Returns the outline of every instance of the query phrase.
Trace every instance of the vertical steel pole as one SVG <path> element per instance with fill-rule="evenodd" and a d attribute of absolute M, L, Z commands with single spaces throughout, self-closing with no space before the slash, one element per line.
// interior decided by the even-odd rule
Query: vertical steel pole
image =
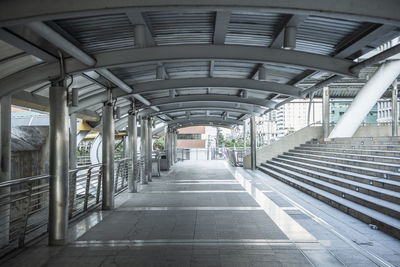
<path fill-rule="evenodd" d="M 136 181 L 136 174 L 139 173 L 136 169 L 137 163 L 137 124 L 136 113 L 134 103 L 132 103 L 132 106 L 128 116 L 128 126 L 129 148 L 130 153 L 129 157 L 131 158 L 132 169 L 131 173 L 128 177 L 128 192 L 132 193 L 137 192 Z"/>
<path fill-rule="evenodd" d="M 76 113 L 74 113 L 70 115 L 70 133 L 69 154 L 69 161 L 70 169 L 74 171 L 77 167 L 77 117 Z M 75 202 L 76 192 L 76 177 L 77 173 L 75 172 L 71 175 L 69 183 L 70 185 L 69 206 L 69 218 L 71 218 Z"/>
<path fill-rule="evenodd" d="M 173 153 L 172 149 L 173 151 L 172 139 L 173 133 L 172 129 L 169 129 L 168 134 L 168 153 L 169 163 L 169 167 L 171 167 L 172 166 L 174 162 L 173 161 Z"/>
<path fill-rule="evenodd" d="M 141 154 L 144 164 L 144 169 L 142 177 L 141 184 L 147 184 L 148 182 L 148 162 L 147 153 L 148 155 L 147 147 L 147 143 L 148 137 L 147 139 L 148 131 L 148 122 L 147 118 L 143 117 L 141 119 L 141 148 L 140 150 Z"/>
<path fill-rule="evenodd" d="M 250 121 L 250 126 L 251 144 L 251 168 L 252 170 L 256 170 L 256 149 L 257 151 L 256 142 L 256 126 L 255 117 L 256 116 L 252 115 Z"/>
<path fill-rule="evenodd" d="M 1 98 L 0 103 L 1 121 L 0 125 L 1 129 L 0 148 L 1 149 L 0 160 L 1 164 L 0 169 L 0 182 L 5 182 L 11 180 L 11 96 L 5 96 Z M 0 247 L 8 245 L 9 241 L 10 214 L 10 204 L 0 206 L 0 225 L 1 229 L 0 240 Z M 0 189 L 0 195 L 6 196 L 10 194 L 10 190 L 9 186 L 4 188 Z M 5 201 L 9 200 L 8 196 L 7 199 L 2 199 Z"/>
<path fill-rule="evenodd" d="M 149 167 L 147 171 L 148 171 L 148 181 L 151 182 L 152 180 L 152 121 L 150 116 L 148 119 L 148 126 L 147 131 L 148 129 L 147 139 L 148 137 L 147 144 L 147 151 L 148 159 L 147 157 Z"/>
<path fill-rule="evenodd" d="M 329 92 L 329 87 L 323 87 L 323 94 L 322 98 L 323 104 L 322 111 L 323 129 L 323 138 L 328 138 L 329 134 L 330 115 L 330 108 L 329 97 L 330 99 Z"/>
<path fill-rule="evenodd" d="M 170 168 L 170 163 L 169 146 L 169 129 L 170 128 L 166 127 L 164 133 L 164 148 L 166 156 L 168 169 Z"/>
<path fill-rule="evenodd" d="M 114 160 L 115 140 L 113 110 L 111 93 L 110 91 L 109 101 L 105 102 L 103 108 L 103 113 L 102 117 L 103 121 L 102 152 L 103 174 L 102 176 L 103 180 L 102 205 L 102 210 L 109 210 L 114 208 Z"/>
<path fill-rule="evenodd" d="M 398 124 L 399 120 L 398 105 L 398 91 L 397 86 L 397 84 L 398 86 L 397 79 L 393 82 L 392 97 L 392 136 L 398 136 Z"/>
<path fill-rule="evenodd" d="M 49 234 L 49 246 L 64 245 L 67 241 L 68 212 L 69 194 L 69 137 L 68 120 L 67 91 L 65 87 L 61 86 L 52 86 L 50 90 L 50 165 L 49 172 L 50 176 L 49 199 L 49 224 L 48 228 Z"/>
<path fill-rule="evenodd" d="M 177 161 L 177 130 L 174 131 L 173 140 L 173 155 L 174 163 L 178 162 Z"/>

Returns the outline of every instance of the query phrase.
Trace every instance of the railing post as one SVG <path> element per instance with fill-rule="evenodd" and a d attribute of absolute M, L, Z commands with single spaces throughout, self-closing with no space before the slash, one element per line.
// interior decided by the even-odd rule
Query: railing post
<path fill-rule="evenodd" d="M 51 86 L 50 91 L 50 162 L 49 175 L 50 173 L 49 204 L 49 245 L 64 245 L 67 240 L 69 189 L 69 142 L 68 119 L 67 92 L 66 88 L 62 86 L 63 82 L 59 82 L 59 86 Z"/>
<path fill-rule="evenodd" d="M 102 179 L 103 171 L 103 167 L 102 165 L 99 169 L 98 178 L 98 182 L 96 198 L 96 203 L 97 205 L 100 201 L 100 196 L 102 192 L 101 193 L 102 187 Z"/>
<path fill-rule="evenodd" d="M 91 172 L 92 168 L 89 168 L 87 173 L 85 189 L 84 202 L 83 210 L 86 211 L 88 208 L 89 194 L 90 188 L 91 176 Z"/>
<path fill-rule="evenodd" d="M 147 118 L 143 117 L 141 119 L 141 154 L 143 161 L 144 166 L 144 170 L 141 182 L 143 184 L 147 184 L 148 182 L 148 156 L 148 144 L 147 146 L 148 139 L 147 134 L 148 136 L 148 122 Z"/>
<path fill-rule="evenodd" d="M 76 187 L 77 171 L 75 171 L 71 174 L 70 179 L 70 186 L 69 203 L 69 208 L 68 206 L 69 211 L 68 214 L 69 218 L 72 218 L 73 212 L 75 205 Z"/>
<path fill-rule="evenodd" d="M 26 197 L 24 198 L 23 213 L 21 220 L 22 221 L 19 233 L 18 242 L 18 247 L 20 248 L 24 246 L 25 244 L 25 240 L 27 224 L 29 216 L 30 208 L 31 204 L 32 190 L 33 185 L 31 181 L 27 183 L 28 187 L 28 191 L 26 193 Z"/>
<path fill-rule="evenodd" d="M 251 143 L 251 168 L 252 170 L 256 170 L 256 152 L 257 148 L 256 143 L 256 125 L 255 116 L 253 115 L 251 116 L 250 125 Z"/>

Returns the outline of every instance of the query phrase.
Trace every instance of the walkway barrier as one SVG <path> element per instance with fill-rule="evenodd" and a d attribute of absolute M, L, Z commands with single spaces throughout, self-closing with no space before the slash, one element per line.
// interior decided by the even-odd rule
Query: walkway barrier
<path fill-rule="evenodd" d="M 13 249 L 19 247 L 23 247 L 26 243 L 47 233 L 49 198 L 49 175 L 41 175 L 32 177 L 22 178 L 0 183 L 0 239 L 2 242 L 0 248 L 0 256 Z M 75 218 L 100 205 L 102 197 L 102 164 L 81 166 L 76 169 L 69 172 L 70 178 L 69 220 Z M 129 157 L 115 161 L 115 189 L 116 195 L 127 188 L 127 181 L 129 172 L 131 169 L 131 161 Z M 138 159 L 138 168 L 143 163 Z M 138 174 L 135 179 L 140 179 Z"/>
<path fill-rule="evenodd" d="M 228 159 L 231 165 L 237 167 L 242 167 L 243 165 L 243 157 L 250 153 L 250 148 L 226 148 L 227 153 L 228 155 Z"/>

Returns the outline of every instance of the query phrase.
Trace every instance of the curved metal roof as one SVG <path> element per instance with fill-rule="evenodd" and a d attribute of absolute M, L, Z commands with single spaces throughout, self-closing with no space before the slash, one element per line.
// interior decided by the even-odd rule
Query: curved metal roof
<path fill-rule="evenodd" d="M 47 111 L 50 83 L 60 75 L 58 50 L 62 51 L 68 76 L 69 88 L 78 88 L 80 103 L 78 107 L 70 107 L 70 113 L 77 112 L 82 118 L 98 121 L 101 116 L 102 103 L 107 100 L 107 89 L 112 89 L 116 103 L 126 115 L 133 98 L 141 116 L 156 116 L 173 127 L 197 124 L 229 125 L 238 124 L 251 114 L 262 114 L 292 99 L 305 97 L 313 91 L 316 97 L 320 96 L 319 89 L 330 82 L 332 97 L 354 97 L 375 67 L 365 68 L 357 79 L 357 58 L 400 35 L 400 6 L 393 0 L 374 1 L 370 0 L 312 1 L 237 1 L 219 0 L 209 1 L 149 0 L 144 7 L 141 1 L 113 1 L 106 6 L 100 1 L 90 0 L 74 3 L 45 0 L 33 3 L 27 0 L 14 0 L 0 5 L 0 96 L 11 94 L 15 104 L 24 105 Z M 296 46 L 292 49 L 283 49 L 284 34 L 287 27 L 296 27 Z M 135 25 L 144 25 L 145 41 L 135 38 Z M 389 56 L 399 50 L 398 46 L 393 48 Z M 379 62 L 378 58 L 367 65 Z"/>

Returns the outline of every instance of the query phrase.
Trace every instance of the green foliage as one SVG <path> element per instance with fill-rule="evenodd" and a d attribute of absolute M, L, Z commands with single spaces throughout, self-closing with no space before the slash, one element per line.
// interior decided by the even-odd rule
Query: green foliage
<path fill-rule="evenodd" d="M 153 145 L 153 149 L 156 150 L 164 150 L 164 135 L 160 137 L 154 141 Z"/>

